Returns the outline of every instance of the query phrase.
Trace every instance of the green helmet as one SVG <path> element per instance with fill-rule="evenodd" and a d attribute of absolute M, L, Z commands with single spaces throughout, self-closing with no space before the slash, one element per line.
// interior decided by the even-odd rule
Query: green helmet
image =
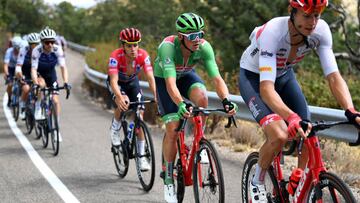
<path fill-rule="evenodd" d="M 201 31 L 204 27 L 204 20 L 199 16 L 193 13 L 183 13 L 177 18 L 176 23 L 176 28 L 178 32 L 185 33 L 197 32 Z"/>

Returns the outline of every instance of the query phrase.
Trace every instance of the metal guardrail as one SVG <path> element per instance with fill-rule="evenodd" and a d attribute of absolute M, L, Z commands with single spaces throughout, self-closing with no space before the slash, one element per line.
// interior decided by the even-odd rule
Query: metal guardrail
<path fill-rule="evenodd" d="M 357 141 L 358 137 L 358 133 L 354 126 L 347 125 L 340 125 L 324 131 L 319 132 L 319 135 L 329 138 L 347 142 L 353 142 Z M 311 114 L 312 120 L 316 121 L 319 120 L 331 121 L 342 120 L 346 120 L 343 110 L 319 107 L 313 106 L 309 107 Z M 237 118 L 255 122 L 245 103 L 241 96 L 235 95 L 230 95 L 229 98 L 232 101 L 237 102 L 239 109 L 236 115 Z M 91 81 L 99 86 L 106 87 L 106 83 L 107 75 L 94 70 L 90 68 L 85 63 L 85 76 Z M 217 108 L 222 107 L 221 102 L 216 93 L 208 90 L 207 95 L 208 95 L 209 107 Z M 143 91 L 145 97 L 152 98 L 153 96 L 147 82 L 140 81 L 140 85 Z"/>

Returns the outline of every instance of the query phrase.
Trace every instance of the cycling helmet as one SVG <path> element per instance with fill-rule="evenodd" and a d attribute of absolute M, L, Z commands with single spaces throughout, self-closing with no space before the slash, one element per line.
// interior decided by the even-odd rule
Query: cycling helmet
<path fill-rule="evenodd" d="M 294 8 L 299 8 L 303 9 L 304 12 L 308 14 L 311 13 L 315 11 L 321 14 L 328 4 L 328 0 L 290 0 L 290 6 Z"/>
<path fill-rule="evenodd" d="M 119 40 L 124 43 L 130 43 L 128 44 L 137 43 L 141 41 L 141 34 L 139 30 L 135 28 L 126 28 L 122 30 L 121 31 L 119 35 Z"/>
<path fill-rule="evenodd" d="M 13 37 L 11 41 L 12 45 L 15 49 L 20 49 L 22 45 L 22 39 L 18 36 L 14 36 L 16 37 Z"/>
<path fill-rule="evenodd" d="M 29 44 L 40 43 L 40 37 L 38 33 L 31 33 L 27 35 L 27 40 Z"/>
<path fill-rule="evenodd" d="M 200 31 L 205 27 L 204 22 L 204 21 L 201 17 L 196 14 L 192 13 L 183 13 L 177 18 L 176 23 L 176 28 L 178 32 L 185 33 L 199 32 Z"/>
<path fill-rule="evenodd" d="M 45 40 L 50 39 L 55 40 L 56 36 L 56 35 L 55 31 L 47 27 L 41 31 L 40 34 L 40 38 L 41 40 Z"/>

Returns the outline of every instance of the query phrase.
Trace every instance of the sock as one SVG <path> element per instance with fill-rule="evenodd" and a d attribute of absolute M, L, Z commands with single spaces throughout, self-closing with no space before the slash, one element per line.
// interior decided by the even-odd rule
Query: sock
<path fill-rule="evenodd" d="M 165 173 L 164 182 L 165 185 L 174 184 L 173 175 L 173 162 L 169 162 L 165 161 L 165 165 L 166 169 Z"/>
<path fill-rule="evenodd" d="M 37 100 L 35 103 L 35 107 L 38 108 L 40 108 L 41 103 L 40 100 Z"/>
<path fill-rule="evenodd" d="M 253 184 L 264 184 L 264 182 L 266 170 L 262 169 L 257 163 L 256 165 L 256 169 L 254 177 L 252 181 Z"/>
<path fill-rule="evenodd" d="M 113 118 L 111 127 L 112 129 L 116 129 L 116 130 L 120 128 L 120 124 L 121 125 L 119 121 L 114 118 Z"/>
<path fill-rule="evenodd" d="M 137 143 L 137 145 L 139 152 L 140 155 L 144 155 L 145 153 L 145 146 L 144 148 L 145 144 L 145 140 L 138 140 Z"/>

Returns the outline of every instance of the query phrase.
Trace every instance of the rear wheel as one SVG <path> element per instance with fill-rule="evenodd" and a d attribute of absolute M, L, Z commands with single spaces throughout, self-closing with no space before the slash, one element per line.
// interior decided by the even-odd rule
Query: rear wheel
<path fill-rule="evenodd" d="M 113 157 L 117 172 L 121 178 L 124 178 L 127 174 L 129 165 L 129 161 L 127 148 L 125 145 L 124 141 L 126 137 L 126 133 L 125 129 L 127 129 L 127 122 L 125 121 L 123 121 L 121 127 L 123 128 L 119 130 L 120 134 L 120 138 L 121 142 L 120 146 L 112 146 L 112 149 Z"/>
<path fill-rule="evenodd" d="M 13 114 L 14 120 L 17 121 L 19 117 L 19 107 L 18 96 L 13 96 L 12 112 Z"/>
<path fill-rule="evenodd" d="M 255 173 L 256 164 L 257 164 L 259 157 L 259 153 L 257 152 L 252 152 L 247 158 L 244 164 L 244 166 L 242 174 L 242 183 L 241 181 L 242 188 L 241 193 L 242 191 L 242 201 L 243 203 L 247 203 L 252 202 L 250 192 L 250 185 L 253 177 Z M 267 194 L 268 202 L 281 202 L 280 195 L 280 188 L 279 188 L 277 180 L 274 174 L 274 170 L 272 166 L 270 166 L 265 176 L 265 187 L 267 191 Z"/>
<path fill-rule="evenodd" d="M 135 158 L 138 176 L 139 179 L 142 186 L 145 191 L 150 191 L 154 183 L 155 175 L 155 154 L 152 139 L 150 132 L 148 128 L 144 122 L 140 120 L 139 125 L 140 129 L 134 129 L 133 132 L 136 140 L 138 139 L 136 135 L 137 130 L 142 130 L 144 134 L 145 141 L 144 146 L 144 153 L 142 156 L 139 152 L 139 150 L 136 143 L 135 144 L 135 154 L 136 154 Z M 149 164 L 150 168 L 150 170 L 143 170 L 140 166 L 140 161 L 145 161 Z M 141 160 L 144 159 L 146 160 Z"/>
<path fill-rule="evenodd" d="M 224 180 L 221 165 L 216 151 L 212 144 L 207 139 L 202 139 L 200 142 L 199 150 L 196 154 L 194 161 L 193 172 L 193 183 L 195 202 L 218 202 L 220 203 L 225 202 L 225 193 Z M 201 160 L 202 158 L 207 160 Z"/>
<path fill-rule="evenodd" d="M 178 160 L 176 161 L 176 165 L 174 168 L 174 180 L 176 181 L 175 185 L 176 183 L 177 200 L 181 203 L 183 201 L 185 193 L 185 179 L 183 171 L 183 169 L 180 157 L 180 142 L 178 138 L 177 142 L 178 148 L 177 158 L 174 160 Z"/>
<path fill-rule="evenodd" d="M 31 111 L 31 108 L 30 110 L 27 106 L 25 109 L 25 123 L 27 131 L 26 133 L 28 134 L 32 134 L 31 133 L 35 125 L 35 120 L 33 115 Z"/>
<path fill-rule="evenodd" d="M 313 185 L 311 186 L 310 191 L 307 202 L 315 203 L 317 198 L 318 197 L 322 199 L 322 202 L 326 202 L 347 203 L 353 203 L 357 202 L 348 186 L 339 177 L 332 173 L 326 172 L 320 174 L 320 181 L 317 185 Z"/>
<path fill-rule="evenodd" d="M 36 139 L 40 139 L 42 136 L 42 131 L 41 126 L 39 122 L 40 121 L 34 121 L 35 125 L 34 128 L 35 126 L 35 137 Z"/>
<path fill-rule="evenodd" d="M 47 148 L 48 145 L 49 131 L 48 125 L 46 120 L 42 120 L 40 121 L 41 123 L 41 129 L 40 127 L 41 133 L 40 132 L 42 140 L 43 146 L 43 148 Z"/>

